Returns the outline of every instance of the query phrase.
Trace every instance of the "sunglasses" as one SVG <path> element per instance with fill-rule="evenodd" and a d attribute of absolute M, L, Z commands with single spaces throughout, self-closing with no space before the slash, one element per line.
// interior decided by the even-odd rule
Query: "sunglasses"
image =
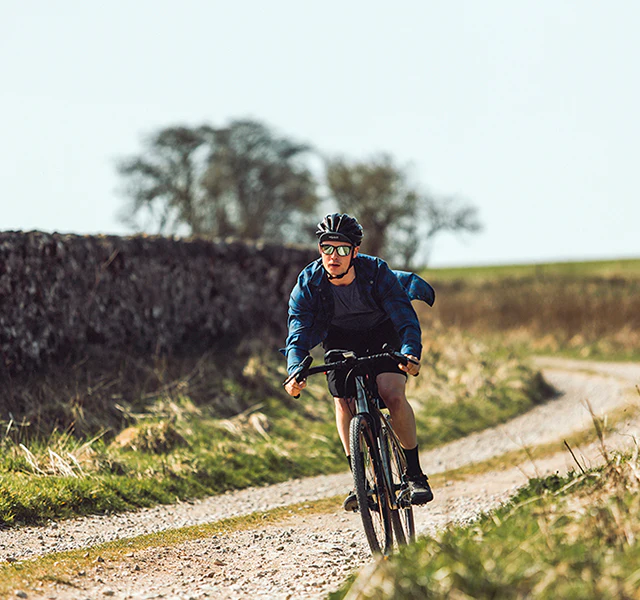
<path fill-rule="evenodd" d="M 335 246 L 329 245 L 320 245 L 320 248 L 323 254 L 330 256 L 336 251 L 337 251 L 338 256 L 342 257 L 346 257 L 350 254 L 352 250 L 352 246 L 346 245 Z"/>

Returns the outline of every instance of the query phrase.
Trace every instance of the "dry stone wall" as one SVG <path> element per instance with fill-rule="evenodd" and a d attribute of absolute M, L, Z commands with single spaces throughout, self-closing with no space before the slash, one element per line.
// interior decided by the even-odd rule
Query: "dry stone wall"
<path fill-rule="evenodd" d="M 68 356 L 81 356 L 84 348 L 95 344 L 120 351 L 148 354 L 157 352 L 192 353 L 232 340 L 259 336 L 282 340 L 285 334 L 287 299 L 299 270 L 315 257 L 312 250 L 301 248 L 141 236 L 130 237 L 61 235 L 36 232 L 1 232 L 0 238 L 0 371 L 5 375 L 18 372 L 27 373 Z"/>

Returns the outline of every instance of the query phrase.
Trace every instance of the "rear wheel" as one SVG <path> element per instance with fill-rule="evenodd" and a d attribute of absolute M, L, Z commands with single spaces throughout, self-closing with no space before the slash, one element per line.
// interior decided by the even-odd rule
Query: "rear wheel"
<path fill-rule="evenodd" d="M 351 420 L 350 429 L 350 449 L 355 488 L 360 513 L 368 543 L 373 554 L 387 554 L 392 550 L 393 541 L 391 519 L 386 492 L 384 486 L 384 480 L 375 439 L 368 415 L 358 414 Z"/>
<path fill-rule="evenodd" d="M 406 461 L 403 449 L 392 431 L 385 426 L 381 432 L 382 448 L 382 460 L 383 468 L 387 477 L 387 488 L 391 490 L 390 507 L 391 519 L 393 530 L 397 543 L 401 545 L 415 541 L 415 528 L 414 517 L 407 483 L 404 474 L 406 470 Z"/>

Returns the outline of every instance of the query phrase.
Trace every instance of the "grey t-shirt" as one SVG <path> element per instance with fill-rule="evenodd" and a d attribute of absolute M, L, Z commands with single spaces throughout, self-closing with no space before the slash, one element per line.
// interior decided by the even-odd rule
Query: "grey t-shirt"
<path fill-rule="evenodd" d="M 376 326 L 388 318 L 385 312 L 376 306 L 373 308 L 364 302 L 360 294 L 356 280 L 346 286 L 331 286 L 334 298 L 335 311 L 331 324 L 340 328 L 354 330 L 367 330 Z"/>

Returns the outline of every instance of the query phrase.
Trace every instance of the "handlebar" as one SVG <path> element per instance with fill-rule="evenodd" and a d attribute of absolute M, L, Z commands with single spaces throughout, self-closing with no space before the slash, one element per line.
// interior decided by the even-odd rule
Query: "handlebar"
<path fill-rule="evenodd" d="M 293 378 L 299 383 L 305 380 L 308 376 L 346 368 L 351 368 L 383 359 L 390 358 L 397 360 L 403 365 L 407 365 L 408 363 L 419 364 L 418 362 L 396 351 L 389 348 L 385 345 L 382 353 L 360 357 L 357 357 L 354 352 L 349 356 L 345 356 L 344 360 L 324 364 L 312 367 L 313 358 L 309 355 L 300 363 L 297 370 L 285 380 L 284 385 L 288 384 Z M 297 394 L 294 398 L 300 398 Z"/>

